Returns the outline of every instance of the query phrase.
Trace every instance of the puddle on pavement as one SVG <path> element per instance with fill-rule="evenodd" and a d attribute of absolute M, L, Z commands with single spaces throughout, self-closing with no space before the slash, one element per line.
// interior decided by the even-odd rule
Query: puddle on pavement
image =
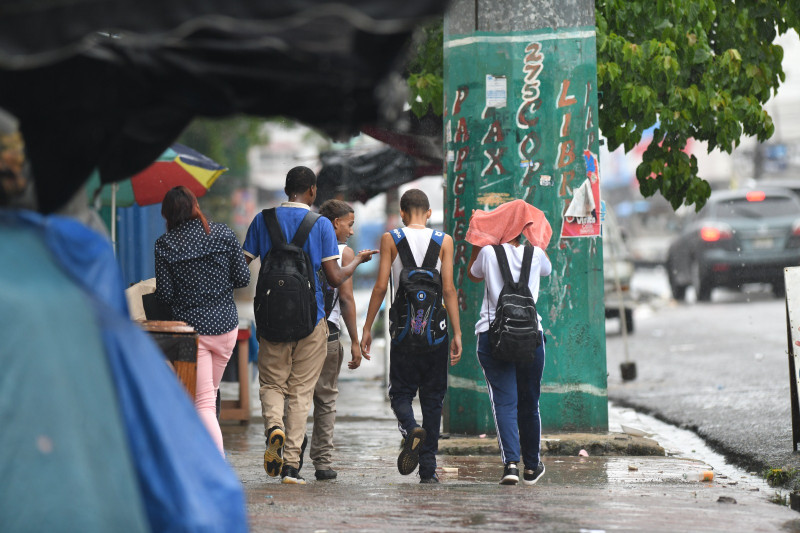
<path fill-rule="evenodd" d="M 609 407 L 609 430 L 613 432 L 623 432 L 622 425 L 641 430 L 648 434 L 664 448 L 668 456 L 678 458 L 697 461 L 704 463 L 715 473 L 715 482 L 730 485 L 737 484 L 762 491 L 775 491 L 758 474 L 754 475 L 738 467 L 727 462 L 723 456 L 713 450 L 695 433 L 668 424 L 648 415 L 640 413 L 632 409 L 618 407 L 610 402 Z M 678 478 L 684 473 L 680 471 Z"/>
<path fill-rule="evenodd" d="M 719 487 L 734 486 L 770 494 L 774 491 L 759 475 L 754 475 L 726 462 L 724 457 L 710 449 L 697 434 L 670 425 L 631 409 L 621 408 L 611 404 L 609 408 L 609 429 L 613 432 L 623 432 L 621 425 L 645 431 L 665 449 L 670 459 L 641 457 L 568 457 L 544 456 L 547 473 L 540 483 L 604 485 L 655 483 L 692 483 L 683 480 L 683 475 L 712 469 L 716 475 L 712 485 Z M 359 477 L 362 484 L 385 483 L 400 486 L 419 482 L 416 476 L 398 477 L 394 465 L 400 444 L 400 436 L 385 402 L 375 400 L 383 391 L 379 383 L 363 383 L 356 389 L 349 386 L 349 394 L 358 395 L 358 401 L 342 402 L 341 421 L 337 426 L 335 447 L 341 471 L 348 477 Z M 239 462 L 239 471 L 245 481 L 257 482 L 264 477 L 257 466 L 264 447 L 263 428 L 257 422 L 246 426 L 223 424 L 225 446 L 232 464 Z M 441 479 L 449 484 L 484 486 L 497 483 L 503 471 L 499 457 L 488 456 L 455 457 L 438 456 L 440 467 L 458 468 L 458 473 L 441 473 Z"/>

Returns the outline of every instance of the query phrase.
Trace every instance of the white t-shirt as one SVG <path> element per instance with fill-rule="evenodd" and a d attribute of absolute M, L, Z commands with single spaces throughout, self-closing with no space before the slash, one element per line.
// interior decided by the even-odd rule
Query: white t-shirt
<path fill-rule="evenodd" d="M 475 327 L 475 335 L 488 331 L 490 322 L 494 319 L 497 300 L 504 284 L 493 246 L 485 246 L 480 251 L 470 271 L 473 276 L 484 279 L 485 284 L 484 299 L 480 312 L 480 317 Z M 535 301 L 538 300 L 540 277 L 547 276 L 551 273 L 552 265 L 542 249 L 538 247 L 534 247 L 528 286 Z M 507 242 L 504 246 L 512 277 L 516 282 L 519 278 L 524 250 L 523 246 L 515 247 Z M 541 316 L 539 316 L 539 328 L 542 329 L 541 322 Z"/>
<path fill-rule="evenodd" d="M 339 294 L 339 290 L 337 287 L 334 291 L 334 301 L 336 302 L 327 320 L 335 325 L 339 326 L 340 322 L 341 313 L 340 306 Z M 343 251 L 347 244 L 338 244 L 339 252 L 339 256 L 336 260 L 341 268 L 342 264 Z"/>
<path fill-rule="evenodd" d="M 417 265 L 420 266 L 426 254 L 433 232 L 431 228 L 420 229 L 405 227 L 402 229 Z M 400 257 L 398 253 L 393 262 L 391 267 L 392 283 L 393 290 L 396 291 L 399 283 L 399 277 L 403 267 Z M 436 269 L 441 272 L 441 259 L 437 257 Z"/>

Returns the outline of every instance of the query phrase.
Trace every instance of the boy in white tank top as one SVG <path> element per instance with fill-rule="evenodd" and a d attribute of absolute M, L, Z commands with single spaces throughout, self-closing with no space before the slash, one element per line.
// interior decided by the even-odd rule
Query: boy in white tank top
<path fill-rule="evenodd" d="M 329 334 L 327 345 L 327 355 L 315 387 L 313 397 L 313 427 L 309 453 L 315 469 L 315 478 L 320 481 L 336 479 L 338 474 L 332 467 L 333 451 L 333 436 L 338 394 L 338 377 L 343 361 L 343 348 L 340 342 L 340 318 L 343 319 L 351 340 L 351 359 L 347 365 L 352 371 L 360 366 L 362 357 L 358 335 L 352 277 L 335 289 L 333 296 L 333 306 L 327 317 Z M 354 212 L 350 205 L 340 200 L 327 200 L 320 208 L 320 214 L 331 221 L 337 238 L 340 255 L 340 266 L 349 264 L 355 257 L 354 251 L 345 244 L 353 234 Z M 303 456 L 308 440 L 305 436 L 301 449 L 300 471 L 303 463 Z"/>
<path fill-rule="evenodd" d="M 443 401 L 447 386 L 447 367 L 460 361 L 462 347 L 457 297 L 453 279 L 453 239 L 448 235 L 426 228 L 426 224 L 431 215 L 430 205 L 427 196 L 419 189 L 412 189 L 403 194 L 400 201 L 401 219 L 406 227 L 383 234 L 381 242 L 379 272 L 371 297 L 362 336 L 361 347 L 364 357 L 369 355 L 372 341 L 371 328 L 385 295 L 391 275 L 395 292 L 403 266 L 395 240 L 405 240 L 417 266 L 421 267 L 429 246 L 435 242 L 434 253 L 439 246 L 435 264 L 441 280 L 441 293 L 452 335 L 449 345 L 446 337 L 426 354 L 402 348 L 393 341 L 390 348 L 390 378 L 389 395 L 393 411 L 398 420 L 398 427 L 404 439 L 403 449 L 398 458 L 398 469 L 403 476 L 412 473 L 419 464 L 420 483 L 439 483 L 435 471 Z M 411 402 L 418 392 L 422 411 L 422 425 L 417 424 Z M 425 317 L 424 326 L 432 317 Z M 442 320 L 442 328 L 447 328 Z"/>

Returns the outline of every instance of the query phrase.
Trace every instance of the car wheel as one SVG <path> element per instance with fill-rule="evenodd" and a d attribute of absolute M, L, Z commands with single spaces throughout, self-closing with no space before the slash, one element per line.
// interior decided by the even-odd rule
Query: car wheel
<path fill-rule="evenodd" d="M 625 309 L 624 312 L 625 320 L 627 329 L 627 333 L 633 333 L 634 331 L 633 309 Z"/>
<path fill-rule="evenodd" d="M 713 287 L 710 278 L 707 273 L 704 272 L 697 261 L 695 261 L 692 266 L 692 270 L 693 286 L 695 290 L 697 301 L 710 301 Z"/>
<path fill-rule="evenodd" d="M 680 301 L 684 301 L 687 287 L 685 285 L 681 285 L 676 278 L 676 273 L 673 266 L 672 266 L 671 262 L 667 262 L 667 268 L 668 280 L 670 287 L 672 296 L 675 300 Z"/>

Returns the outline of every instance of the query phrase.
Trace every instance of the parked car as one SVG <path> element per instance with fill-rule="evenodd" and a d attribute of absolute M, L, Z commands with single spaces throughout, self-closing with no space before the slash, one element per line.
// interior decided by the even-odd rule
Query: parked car
<path fill-rule="evenodd" d="M 620 317 L 620 308 L 624 313 L 628 333 L 634 331 L 634 324 L 633 315 L 634 303 L 630 293 L 630 282 L 635 268 L 622 231 L 612 210 L 607 206 L 602 232 L 603 248 L 604 297 L 605 315 L 606 319 Z"/>
<path fill-rule="evenodd" d="M 765 189 L 767 188 L 714 193 L 700 212 L 691 216 L 684 225 L 681 233 L 668 249 L 667 269 L 672 295 L 676 300 L 683 300 L 688 287 L 693 286 L 698 301 L 709 301 L 714 287 L 740 288 L 743 283 L 771 283 L 774 295 L 784 295 L 783 267 L 800 265 L 800 200 L 788 189 Z"/>

